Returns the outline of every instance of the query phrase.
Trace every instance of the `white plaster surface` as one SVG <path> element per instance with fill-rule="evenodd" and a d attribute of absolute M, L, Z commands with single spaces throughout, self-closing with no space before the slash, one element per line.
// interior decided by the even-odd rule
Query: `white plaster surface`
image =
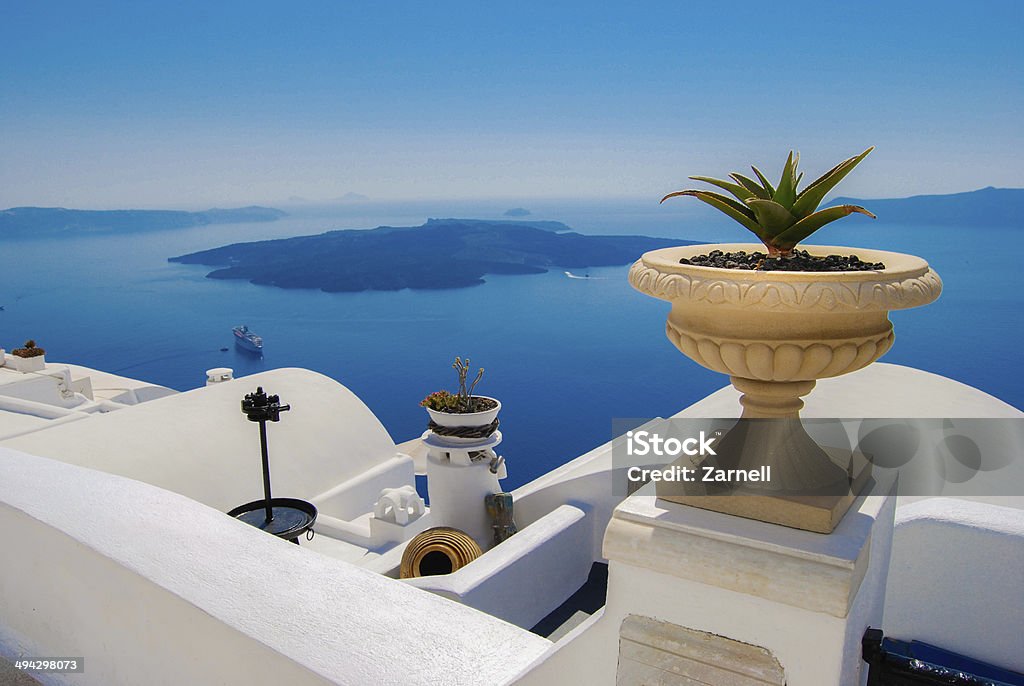
<path fill-rule="evenodd" d="M 11 402 L 8 398 L 0 397 L 0 440 L 6 437 L 38 430 L 48 426 L 52 419 L 43 413 L 34 410 L 26 412 L 24 402 Z"/>
<path fill-rule="evenodd" d="M 903 506 L 897 512 L 893 552 L 886 599 L 884 625 L 886 635 L 905 640 L 919 640 L 1017 671 L 1024 672 L 1024 513 L 1017 509 L 952 499 L 936 498 Z"/>
<path fill-rule="evenodd" d="M 819 660 L 841 665 L 848 673 L 860 669 L 860 639 L 864 625 L 881 626 L 883 595 L 878 580 L 892 551 L 890 588 L 914 586 L 933 610 L 958 616 L 975 643 L 989 642 L 992 635 L 984 620 L 991 602 L 1001 602 L 1001 613 L 993 614 L 996 630 L 1011 626 L 999 640 L 1014 644 L 1018 656 L 1024 654 L 1020 641 L 1024 628 L 1019 627 L 1024 563 L 1007 561 L 1007 549 L 987 551 L 994 564 L 987 564 L 984 555 L 958 555 L 950 545 L 955 543 L 936 534 L 931 538 L 933 549 L 931 561 L 909 571 L 900 560 L 901 532 L 890 546 L 883 539 L 871 542 L 871 564 L 861 587 L 879 589 L 852 608 L 845 630 L 838 627 L 839 618 L 821 614 L 802 620 L 796 609 L 749 595 L 746 609 L 723 611 L 728 596 L 674 576 L 610 563 L 609 606 L 555 644 L 551 651 L 519 676 L 523 685 L 559 683 L 570 677 L 580 684 L 614 684 L 615 661 L 613 654 L 622 617 L 615 604 L 636 602 L 633 611 L 661 619 L 685 612 L 706 618 L 718 632 L 726 632 L 731 624 L 746 626 L 751 643 L 766 643 L 774 637 L 796 653 L 809 647 Z M 930 373 L 896 365 L 878 363 L 840 378 L 822 380 L 807 398 L 804 417 L 1022 417 L 1021 411 L 970 386 Z M 608 443 L 518 489 L 527 512 L 556 494 L 568 494 L 574 489 L 599 502 L 610 494 L 610 452 Z M 740 414 L 739 395 L 730 385 L 674 415 L 680 417 L 736 417 Z M 940 581 L 946 566 L 966 576 L 976 569 L 986 581 L 975 583 L 961 580 L 949 591 L 932 594 L 931 576 L 938 574 Z M 931 622 L 929 610 L 906 608 L 906 620 L 919 616 Z M 827 650 L 819 647 L 823 636 L 838 636 L 841 630 L 843 638 Z M 975 504 L 956 500 L 960 507 L 949 510 L 952 516 L 963 513 Z M 1016 523 L 1020 510 L 1008 510 L 1001 515 Z M 896 511 L 912 517 L 915 505 L 906 505 Z M 990 498 L 1011 502 L 1020 508 L 1024 499 Z M 980 591 L 983 601 L 974 609 L 972 600 Z M 893 616 L 887 607 L 885 625 Z M 768 526 L 755 521 L 745 526 Z"/>
<path fill-rule="evenodd" d="M 521 684 L 577 683 L 614 684 L 619 625 L 630 612 L 773 648 L 792 676 L 791 684 L 857 683 L 860 673 L 859 643 L 864 626 L 881 624 L 884 579 L 889 557 L 889 538 L 895 498 L 875 496 L 869 501 L 863 497 L 853 506 L 863 514 L 841 526 L 834 538 L 665 503 L 662 509 L 655 498 L 638 496 L 620 506 L 631 511 L 634 518 L 663 518 L 668 507 L 688 510 L 696 519 L 720 519 L 711 536 L 719 539 L 762 538 L 762 545 L 748 546 L 748 552 L 774 552 L 787 547 L 795 551 L 795 562 L 808 561 L 808 568 L 830 567 L 851 577 L 857 574 L 857 562 L 869 551 L 858 593 L 845 618 L 799 607 L 800 599 L 793 605 L 681 578 L 686 567 L 705 568 L 710 561 L 685 541 L 651 568 L 637 567 L 611 560 L 608 606 L 560 640 L 551 651 L 519 676 Z M 771 568 L 717 566 L 716 565 L 703 580 L 729 585 L 748 572 L 754 585 L 770 583 Z M 647 532 L 636 535 L 634 555 L 642 556 L 644 546 L 652 544 L 653 527 L 646 527 Z M 810 587 L 813 577 L 798 577 L 796 589 L 806 583 L 808 596 L 820 595 Z M 866 525 L 868 519 L 878 519 L 884 524 L 872 531 Z M 796 665 L 797 656 L 807 655 L 808 645 L 813 659 Z M 670 532 L 683 529 L 679 522 L 663 527 Z M 596 461 L 605 457 L 599 451 L 591 458 Z M 825 593 L 840 602 L 841 594 Z M 872 534 L 871 543 L 865 544 L 864 535 Z"/>
<path fill-rule="evenodd" d="M 839 377 L 819 380 L 814 390 L 804 398 L 805 406 L 800 415 L 805 418 L 886 417 L 942 418 L 951 417 L 1022 417 L 1024 412 L 985 392 L 957 381 L 939 375 L 905 366 L 877 362 L 864 369 Z M 740 411 L 739 392 L 727 385 L 675 415 L 679 417 L 737 417 Z"/>
<path fill-rule="evenodd" d="M 852 686 L 860 682 L 859 640 L 866 627 L 880 625 L 895 502 L 890 481 L 858 499 L 833 533 L 826 536 L 660 501 L 640 491 L 618 507 L 606 534 L 605 550 L 617 573 L 614 581 L 630 590 L 610 589 L 606 618 L 634 614 L 651 617 L 769 649 L 783 665 L 790 686 Z M 707 607 L 690 602 L 697 597 L 717 600 Z M 657 574 L 641 586 L 632 575 L 649 577 L 650 570 Z M 660 609 L 653 600 L 663 598 Z M 676 598 L 688 599 L 677 605 Z"/>
<path fill-rule="evenodd" d="M 182 494 L 224 511 L 263 496 L 258 428 L 240 412 L 241 398 L 260 385 L 292 406 L 290 411 L 282 414 L 280 423 L 268 423 L 269 453 L 274 496 L 309 499 L 395 456 L 394 445 L 385 429 L 361 401 L 336 381 L 308 370 L 278 369 L 170 396 L 0 442 L 11 448 L 137 479 Z M 378 484 L 368 496 L 367 512 L 382 486 Z"/>
<path fill-rule="evenodd" d="M 805 418 L 1023 418 L 1024 412 L 982 391 L 946 377 L 899 365 L 875 363 L 864 369 L 836 378 L 819 380 L 814 390 L 804 398 L 806 404 L 800 415 Z M 900 478 L 906 495 L 899 495 L 899 505 L 931 497 L 921 493 L 931 493 L 1024 509 L 1024 446 L 1019 446 L 1019 435 L 998 440 L 994 436 L 972 435 L 982 450 L 1005 450 L 1008 443 L 1020 451 L 1005 469 L 977 473 L 968 483 L 937 484 L 934 461 L 917 457 L 902 468 Z M 728 385 L 673 416 L 682 418 L 720 418 L 739 417 L 739 393 Z M 809 425 L 809 433 L 817 438 L 815 426 Z M 930 483 L 928 488 L 919 485 Z"/>
<path fill-rule="evenodd" d="M 94 396 L 98 399 L 104 398 L 127 404 L 135 404 L 177 394 L 175 390 L 147 382 L 78 365 L 62 363 L 70 371 L 73 378 L 90 378 Z"/>
<path fill-rule="evenodd" d="M 372 511 L 382 489 L 414 484 L 413 465 L 411 459 L 403 455 L 397 454 L 393 457 L 382 460 L 310 499 L 322 514 L 348 521 L 357 519 Z"/>
<path fill-rule="evenodd" d="M 415 578 L 404 580 L 410 585 L 452 598 L 524 628 L 529 629 L 555 609 L 586 582 L 592 563 L 589 547 L 592 521 L 582 508 L 570 505 L 562 505 L 456 572 L 448 575 Z"/>
<path fill-rule="evenodd" d="M 822 535 L 668 502 L 653 496 L 654 484 L 649 484 L 625 501 L 617 508 L 605 535 L 605 555 L 610 559 L 717 586 L 841 617 L 848 613 L 869 565 L 873 527 L 888 504 L 887 494 L 893 492 L 893 482 L 876 485 L 872 495 L 860 496 L 831 535 Z"/>
<path fill-rule="evenodd" d="M 588 517 L 592 519 L 592 538 L 589 543 L 592 560 L 604 560 L 602 549 L 604 532 L 615 508 L 623 499 L 624 495 L 613 492 L 613 445 L 625 440 L 621 437 L 604 444 L 562 465 L 513 491 L 515 506 L 515 520 L 521 529 L 535 521 L 563 503 L 587 503 Z"/>
<path fill-rule="evenodd" d="M 464 531 L 485 551 L 493 545 L 493 532 L 485 504 L 485 496 L 502 491 L 498 476 L 490 471 L 488 461 L 471 462 L 464 447 L 447 449 L 431 446 L 427 459 L 427 484 L 433 525 L 453 527 Z M 491 439 L 501 440 L 496 433 Z"/>
<path fill-rule="evenodd" d="M 487 615 L 267 535 L 189 499 L 146 484 L 0 447 L 0 540 L 4 541 L 4 564 L 0 568 L 3 653 L 9 657 L 20 653 L 84 655 L 88 673 L 67 679 L 67 683 L 107 685 L 210 683 L 293 684 L 502 684 L 550 647 L 550 642 Z"/>
<path fill-rule="evenodd" d="M 56 407 L 75 407 L 91 399 L 130 405 L 174 394 L 174 390 L 129 378 L 70 364 L 59 364 L 50 362 L 40 372 L 26 374 L 19 372 L 12 365 L 0 366 L 0 395 L 47 403 Z M 83 395 L 76 397 L 64 397 L 60 390 L 76 391 Z M 8 418 L 0 415 L 0 426 Z"/>
<path fill-rule="evenodd" d="M 372 574 L 373 582 L 343 563 L 310 553 L 315 549 L 386 571 L 398 563 L 401 545 L 378 557 L 352 545 L 322 537 L 300 547 L 253 536 L 245 526 L 202 508 L 189 512 L 189 522 L 153 521 L 169 508 L 198 507 L 194 502 L 126 480 L 103 482 L 89 470 L 55 471 L 57 490 L 49 493 L 41 471 L 12 482 L 10 464 L 0 457 L 0 522 L 20 534 L 31 527 L 40 541 L 49 536 L 64 543 L 26 543 L 27 537 L 3 534 L 9 549 L 32 566 L 0 564 L 0 644 L 9 649 L 8 607 L 27 615 L 20 599 L 53 585 L 67 592 L 39 611 L 33 630 L 54 636 L 63 608 L 83 604 L 69 625 L 97 645 L 109 640 L 112 629 L 100 620 L 112 606 L 137 622 L 112 632 L 117 639 L 151 641 L 152 661 L 168 660 L 199 636 L 249 653 L 258 679 L 289 674 L 284 683 L 307 683 L 298 676 L 324 663 L 342 683 L 500 683 L 516 671 L 521 684 L 614 683 L 616 646 L 623 603 L 634 603 L 636 612 L 668 621 L 680 612 L 695 612 L 715 628 L 744 623 L 751 638 L 772 637 L 796 649 L 804 636 L 844 636 L 845 655 L 823 647 L 817 655 L 829 664 L 859 662 L 859 635 L 849 627 L 875 621 L 882 599 L 868 598 L 853 608 L 844 630 L 839 618 L 817 613 L 807 621 L 797 608 L 749 595 L 746 609 L 721 611 L 731 596 L 679 576 L 612 563 L 608 606 L 554 644 L 426 593 L 427 606 L 404 595 L 394 597 L 376 583 L 404 585 Z M 221 397 L 202 389 L 105 415 L 88 415 L 79 428 L 56 426 L 8 444 L 179 490 L 221 510 L 259 497 L 258 434 L 237 408 L 241 396 L 260 383 L 296 408 L 269 427 L 275 495 L 324 499 L 360 524 L 363 499 L 379 495 L 378 476 L 396 462 L 394 444 L 363 404 L 337 383 L 306 370 L 280 370 L 216 386 L 233 388 Z M 1021 417 L 1017 409 L 966 385 L 918 370 L 879 363 L 841 378 L 823 380 L 808 398 L 804 416 Z M 600 559 L 603 530 L 621 496 L 611 493 L 611 444 L 605 444 L 516 490 L 516 520 L 523 530 L 565 503 L 585 503 L 587 534 L 579 536 L 572 554 Z M 736 417 L 739 413 L 738 394 L 729 386 L 681 412 L 678 417 Z M 1005 564 L 1006 576 L 992 575 L 977 559 L 965 557 L 957 569 L 981 571 L 994 598 L 1017 592 L 1012 574 L 1023 566 Z M 172 641 L 133 614 L 136 603 L 189 629 Z M 950 612 L 963 612 L 972 602 L 976 587 L 947 595 Z M 300 581 L 299 594 L 284 598 L 272 591 L 274 582 Z M 28 515 L 4 505 L 10 493 L 32 502 Z M 85 514 L 104 500 L 123 512 L 122 516 Z M 888 550 L 872 541 L 871 564 L 888 558 Z M 215 654 L 199 655 L 197 669 L 215 669 Z M 300 667 L 272 666 L 274 652 L 287 656 Z M 210 538 L 194 537 L 193 519 L 215 534 Z M 404 665 L 425 660 L 426 669 L 401 676 Z M 132 578 L 140 578 L 143 589 L 121 599 Z M 313 625 L 314 639 L 300 638 L 305 620 Z M 967 609 L 965 620 L 980 628 L 984 620 Z M 873 587 L 877 568 L 871 567 L 862 586 Z M 175 427 L 162 427 L 165 408 Z M 265 619 L 286 609 L 281 623 Z M 506 647 L 524 660 L 508 662 Z M 112 578 L 94 594 L 95 580 Z M 402 481 L 412 469 L 402 458 Z M 272 568 L 266 579 L 251 570 Z M 204 679 L 179 679 L 176 683 L 204 683 Z M 483 620 L 482 640 L 472 637 Z M 938 549 L 957 539 L 939 538 Z M 1009 613 L 1021 604 L 1003 603 Z M 251 482 L 237 476 L 252 471 Z"/>
<path fill-rule="evenodd" d="M 47 403 L 59 407 L 70 407 L 81 402 L 62 396 L 61 390 L 69 390 L 70 374 L 66 367 L 51 364 L 31 373 L 24 373 L 9 364 L 0 369 L 0 394 L 37 402 Z M 40 358 L 12 358 L 14 359 L 38 362 Z"/>

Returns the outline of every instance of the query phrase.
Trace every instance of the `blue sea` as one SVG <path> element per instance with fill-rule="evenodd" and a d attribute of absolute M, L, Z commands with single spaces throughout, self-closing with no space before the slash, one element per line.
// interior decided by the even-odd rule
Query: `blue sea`
<path fill-rule="evenodd" d="M 668 304 L 635 292 L 627 283 L 628 266 L 588 269 L 590 279 L 569 279 L 560 270 L 540 275 L 487 277 L 485 285 L 457 290 L 329 294 L 311 290 L 287 290 L 205 278 L 207 267 L 167 263 L 168 257 L 235 242 L 317 233 L 331 229 L 420 224 L 428 217 L 501 218 L 509 202 L 484 202 L 380 204 L 287 208 L 289 217 L 272 223 L 218 225 L 149 233 L 0 242 L 0 346 L 10 349 L 33 337 L 47 352 L 48 360 L 76 363 L 183 390 L 204 384 L 204 369 L 227 365 L 238 377 L 276 367 L 303 366 L 337 379 L 364 400 L 398 442 L 415 437 L 425 429 L 425 414 L 417 403 L 427 392 L 455 386 L 451 360 L 458 354 L 487 369 L 478 391 L 503 400 L 502 426 L 509 477 L 503 484 L 512 489 L 610 439 L 613 417 L 668 416 L 728 383 L 725 378 L 686 359 L 663 335 Z M 1024 407 L 1020 357 L 1024 323 L 1020 315 L 1020 257 L 1013 251 L 982 253 L 979 246 L 1016 245 L 1019 228 L 898 226 L 875 223 L 858 215 L 820 231 L 819 243 L 868 247 L 914 253 L 927 259 L 943 278 L 945 289 L 939 301 L 927 307 L 892 313 L 898 341 L 883 361 L 914 366 L 971 384 L 1018 407 Z M 749 240 L 743 231 L 700 212 L 637 201 L 570 202 L 548 200 L 531 203 L 532 218 L 562 221 L 583 233 L 652 235 L 711 241 Z M 245 323 L 266 340 L 263 359 L 234 349 L 231 327 Z"/>

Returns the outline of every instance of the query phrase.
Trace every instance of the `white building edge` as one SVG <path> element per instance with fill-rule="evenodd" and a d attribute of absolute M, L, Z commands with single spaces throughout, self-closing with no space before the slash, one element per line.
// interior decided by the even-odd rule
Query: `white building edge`
<path fill-rule="evenodd" d="M 398 568 L 407 540 L 428 527 L 444 524 L 475 531 L 479 521 L 441 521 L 460 516 L 458 508 L 418 511 L 407 488 L 428 461 L 418 440 L 397 445 L 365 405 L 341 384 L 306 369 L 278 369 L 181 393 L 82 367 L 50 363 L 37 371 L 19 372 L 8 355 L 0 374 L 0 656 L 11 662 L 25 656 L 83 656 L 84 673 L 32 675 L 52 684 L 782 684 L 814 686 L 863 683 L 867 672 L 859 646 L 866 627 L 880 627 L 891 637 L 920 640 L 1012 670 L 1024 671 L 1024 497 L 896 499 L 885 479 L 859 498 L 832 535 L 816 534 L 663 502 L 644 489 L 627 498 L 613 494 L 610 442 L 513 491 L 518 533 L 450 575 L 398 580 Z M 1023 417 L 1019 410 L 959 382 L 907 367 L 879 363 L 844 377 L 824 380 L 807 400 L 804 417 Z M 312 501 L 319 509 L 314 538 L 295 546 L 223 514 L 261 495 L 258 433 L 239 411 L 239 400 L 259 385 L 294 408 L 269 430 L 274 494 Z M 682 411 L 680 417 L 737 417 L 737 393 L 729 386 Z M 604 586 L 587 582 L 595 563 L 608 563 L 606 597 L 590 608 L 576 590 Z M 1004 469 L 973 476 L 1024 484 L 1024 464 L 1015 445 Z M 16 677 L 9 664 L 0 667 L 0 679 Z"/>

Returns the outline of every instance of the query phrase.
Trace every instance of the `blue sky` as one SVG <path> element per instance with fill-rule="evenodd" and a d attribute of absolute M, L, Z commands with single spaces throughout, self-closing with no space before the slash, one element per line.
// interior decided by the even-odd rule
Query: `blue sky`
<path fill-rule="evenodd" d="M 791 146 L 800 150 L 809 175 L 873 144 L 878 150 L 843 184 L 843 194 L 876 197 L 968 190 L 984 186 L 1024 186 L 1024 53 L 1019 39 L 1024 13 L 1020 2 L 481 3 L 228 2 L 206 3 L 46 3 L 7 0 L 0 9 L 0 207 L 31 204 L 83 207 L 178 207 L 281 202 L 293 195 L 320 201 L 356 192 L 381 200 L 410 198 L 655 197 L 680 187 L 688 174 L 722 175 L 755 163 L 776 173 Z"/>

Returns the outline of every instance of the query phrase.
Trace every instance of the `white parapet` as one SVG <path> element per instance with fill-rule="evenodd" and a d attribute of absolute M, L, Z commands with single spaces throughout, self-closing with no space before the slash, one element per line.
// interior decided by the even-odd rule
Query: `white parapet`
<path fill-rule="evenodd" d="M 859 498 L 831 535 L 817 534 L 666 502 L 641 492 L 625 500 L 616 510 L 605 535 L 604 552 L 610 562 L 608 598 L 603 621 L 620 630 L 618 665 L 619 684 L 644 683 L 658 675 L 666 684 L 690 683 L 672 676 L 681 673 L 705 674 L 721 668 L 749 676 L 756 683 L 796 686 L 852 686 L 861 682 L 860 640 L 867 626 L 880 626 L 892 535 L 895 500 L 891 483 L 876 484 L 870 495 Z M 655 650 L 664 660 L 653 667 L 643 655 Z"/>
<path fill-rule="evenodd" d="M 593 522 L 588 509 L 566 504 L 550 512 L 474 561 L 451 574 L 405 579 L 404 583 L 450 598 L 526 629 L 534 626 L 586 582 L 592 563 L 590 544 Z"/>
<path fill-rule="evenodd" d="M 45 370 L 47 365 L 44 354 L 32 357 L 20 357 L 15 355 L 10 358 L 11 366 L 16 370 L 26 374 L 30 373 L 41 372 Z"/>
<path fill-rule="evenodd" d="M 903 640 L 919 640 L 1015 671 L 1024 671 L 1024 614 L 1021 610 L 1024 588 L 1024 515 L 1019 509 L 983 503 L 943 498 L 935 498 L 901 506 L 897 511 L 892 560 L 886 598 L 884 630 L 887 636 Z"/>
<path fill-rule="evenodd" d="M 0 656 L 84 656 L 85 674 L 53 675 L 46 683 L 116 686 L 198 684 L 325 686 L 332 684 L 446 684 L 470 686 L 505 683 L 551 647 L 551 642 L 486 614 L 309 550 L 305 544 L 295 546 L 185 497 L 140 482 L 0 447 L 0 534 L 6 545 L 0 571 Z"/>

